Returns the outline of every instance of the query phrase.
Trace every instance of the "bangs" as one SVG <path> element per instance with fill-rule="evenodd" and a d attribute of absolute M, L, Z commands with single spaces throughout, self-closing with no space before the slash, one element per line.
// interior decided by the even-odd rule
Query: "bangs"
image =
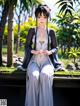
<path fill-rule="evenodd" d="M 40 16 L 42 16 L 43 13 L 43 16 L 48 18 L 48 17 L 45 13 L 41 12 L 39 13 L 38 14 L 36 18 Z"/>
<path fill-rule="evenodd" d="M 35 17 L 38 17 L 38 15 L 42 15 L 42 12 L 44 16 L 49 17 L 49 12 L 42 6 L 41 6 L 37 8 L 35 12 Z"/>

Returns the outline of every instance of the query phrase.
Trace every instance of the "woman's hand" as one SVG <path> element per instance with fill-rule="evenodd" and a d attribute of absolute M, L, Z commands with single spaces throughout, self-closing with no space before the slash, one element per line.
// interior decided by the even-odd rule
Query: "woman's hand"
<path fill-rule="evenodd" d="M 39 54 L 39 51 L 35 50 L 31 50 L 31 53 L 35 55 Z"/>
<path fill-rule="evenodd" d="M 31 50 L 31 53 L 35 55 L 40 54 L 44 54 L 44 50 Z"/>
<path fill-rule="evenodd" d="M 46 55 L 51 55 L 52 53 L 52 51 L 46 50 L 45 50 L 42 52 Z"/>
<path fill-rule="evenodd" d="M 39 54 L 43 55 L 43 54 L 47 55 L 51 55 L 53 53 L 51 51 L 47 50 L 31 50 L 31 53 L 35 55 Z"/>

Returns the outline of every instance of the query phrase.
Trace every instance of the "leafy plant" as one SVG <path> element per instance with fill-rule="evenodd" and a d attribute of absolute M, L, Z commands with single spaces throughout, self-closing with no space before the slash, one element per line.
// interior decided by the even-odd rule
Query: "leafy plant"
<path fill-rule="evenodd" d="M 75 65 L 76 61 L 76 60 L 80 54 L 79 50 L 78 50 L 75 48 L 71 48 L 70 52 L 68 52 L 68 54 L 69 58 L 73 58 L 73 62 Z"/>

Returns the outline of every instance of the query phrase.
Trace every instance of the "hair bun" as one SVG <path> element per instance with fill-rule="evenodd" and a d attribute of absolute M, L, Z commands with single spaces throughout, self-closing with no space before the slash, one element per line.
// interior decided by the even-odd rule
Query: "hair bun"
<path fill-rule="evenodd" d="M 51 9 L 45 4 L 46 5 L 39 4 L 37 8 L 35 10 L 35 15 L 37 18 L 38 14 L 38 13 L 42 13 L 43 12 L 48 18 L 50 15 L 50 13 Z"/>
<path fill-rule="evenodd" d="M 41 7 L 43 5 L 39 4 L 38 7 Z"/>
<path fill-rule="evenodd" d="M 43 8 L 48 12 L 52 11 L 51 10 L 46 4 L 44 5 L 40 4 L 39 3 L 38 8 Z"/>
<path fill-rule="evenodd" d="M 50 12 L 51 10 L 47 5 L 43 5 L 43 6 L 46 10 L 46 11 Z"/>

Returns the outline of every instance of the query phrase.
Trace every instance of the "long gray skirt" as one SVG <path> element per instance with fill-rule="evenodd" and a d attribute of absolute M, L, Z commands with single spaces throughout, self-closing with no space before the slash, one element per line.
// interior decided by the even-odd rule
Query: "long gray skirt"
<path fill-rule="evenodd" d="M 25 102 L 25 106 L 53 106 L 53 93 L 52 89 L 53 81 L 53 76 L 54 68 L 52 64 L 49 63 L 51 62 L 45 62 L 47 63 L 42 66 L 40 66 L 35 62 L 30 62 L 30 64 L 28 66 L 27 70 L 27 74 L 29 78 L 28 80 L 26 77 L 26 95 Z"/>

